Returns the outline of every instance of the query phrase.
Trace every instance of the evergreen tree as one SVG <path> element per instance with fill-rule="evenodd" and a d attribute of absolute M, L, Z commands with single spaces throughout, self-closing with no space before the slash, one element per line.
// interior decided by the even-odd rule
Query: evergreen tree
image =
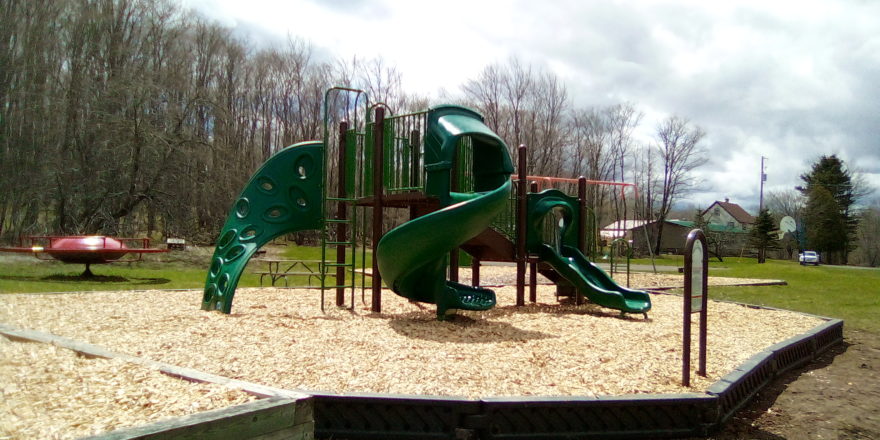
<path fill-rule="evenodd" d="M 828 261 L 846 262 L 848 253 L 853 247 L 853 241 L 858 225 L 858 218 L 853 208 L 857 197 L 851 174 L 842 160 L 835 155 L 821 157 L 812 167 L 809 173 L 802 174 L 801 178 L 806 185 L 798 188 L 808 198 L 805 213 L 806 238 L 808 247 L 824 253 Z"/>
<path fill-rule="evenodd" d="M 774 220 L 767 209 L 763 209 L 756 218 L 755 224 L 749 235 L 749 244 L 758 251 L 758 263 L 764 263 L 766 260 L 766 251 L 780 248 Z"/>
<path fill-rule="evenodd" d="M 842 210 L 830 191 L 823 187 L 816 187 L 809 193 L 804 215 L 804 220 L 806 224 L 805 236 L 808 248 L 819 251 L 827 261 L 832 263 L 845 262 L 845 258 L 841 261 L 841 257 L 845 257 L 850 237 L 845 218 L 841 213 Z"/>

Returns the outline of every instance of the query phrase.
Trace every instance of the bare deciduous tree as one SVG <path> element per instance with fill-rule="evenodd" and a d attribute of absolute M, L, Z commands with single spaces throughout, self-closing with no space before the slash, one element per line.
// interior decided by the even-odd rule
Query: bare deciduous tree
<path fill-rule="evenodd" d="M 670 116 L 659 124 L 656 131 L 657 144 L 653 147 L 657 152 L 660 183 L 659 189 L 660 193 L 658 213 L 657 217 L 658 223 L 655 252 L 659 253 L 663 230 L 663 225 L 674 202 L 694 188 L 696 181 L 693 171 L 707 161 L 704 151 L 700 143 L 705 135 L 703 129 L 690 123 L 687 119 L 677 116 Z"/>

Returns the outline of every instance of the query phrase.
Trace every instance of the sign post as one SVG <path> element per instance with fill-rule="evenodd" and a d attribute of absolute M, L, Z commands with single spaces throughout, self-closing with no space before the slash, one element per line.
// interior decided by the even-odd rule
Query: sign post
<path fill-rule="evenodd" d="M 683 350 L 682 383 L 686 387 L 690 386 L 691 317 L 693 313 L 699 313 L 699 342 L 698 367 L 697 374 L 706 377 L 706 351 L 707 317 L 706 313 L 708 293 L 708 262 L 707 243 L 705 235 L 700 229 L 694 229 L 689 233 L 685 250 L 684 267 L 684 295 L 683 306 L 684 310 L 683 325 Z"/>

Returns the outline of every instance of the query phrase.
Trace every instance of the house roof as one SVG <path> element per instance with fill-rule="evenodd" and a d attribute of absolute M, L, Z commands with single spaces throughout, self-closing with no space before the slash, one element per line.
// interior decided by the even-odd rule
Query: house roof
<path fill-rule="evenodd" d="M 712 209 L 716 204 L 726 211 L 741 224 L 755 224 L 755 217 L 745 211 L 742 207 L 735 203 L 718 201 L 716 201 L 700 214 L 704 215 Z"/>
<path fill-rule="evenodd" d="M 711 232 L 748 233 L 738 227 L 734 227 L 727 225 L 709 223 L 706 228 Z M 611 228 L 619 223 L 615 222 L 602 229 L 600 233 L 603 237 L 610 238 L 615 238 L 623 235 L 620 229 Z M 694 228 L 696 222 L 684 220 L 665 220 L 665 223 L 686 228 Z M 645 225 L 655 225 L 658 221 L 632 220 L 627 220 L 627 222 L 633 222 L 627 230 L 632 230 Z"/>
<path fill-rule="evenodd" d="M 625 236 L 626 231 L 634 229 L 649 222 L 646 220 L 641 220 L 630 219 L 626 220 L 622 220 L 614 222 L 604 227 L 600 231 L 600 236 L 607 239 L 612 239 Z"/>

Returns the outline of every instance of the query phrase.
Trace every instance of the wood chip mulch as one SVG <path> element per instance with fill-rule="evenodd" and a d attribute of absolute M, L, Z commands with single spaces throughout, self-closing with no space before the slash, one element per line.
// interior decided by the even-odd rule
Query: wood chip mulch
<path fill-rule="evenodd" d="M 105 292 L 47 295 L 10 294 L 0 296 L 0 322 L 17 327 L 42 331 L 94 344 L 116 351 L 233 378 L 288 389 L 440 395 L 475 397 L 530 395 L 614 395 L 632 393 L 700 392 L 758 351 L 821 324 L 821 320 L 791 312 L 759 310 L 733 304 L 712 302 L 709 307 L 708 377 L 693 380 L 691 389 L 680 386 L 681 350 L 681 297 L 655 294 L 649 320 L 590 305 L 559 305 L 552 286 L 539 286 L 538 304 L 516 308 L 514 287 L 496 288 L 500 305 L 491 311 L 462 313 L 453 322 L 437 322 L 433 306 L 413 304 L 387 290 L 383 294 L 383 314 L 371 314 L 358 293 L 354 312 L 329 306 L 333 293 L 327 291 L 327 313 L 321 313 L 318 290 L 267 288 L 238 290 L 231 315 L 199 311 L 201 292 Z"/>
<path fill-rule="evenodd" d="M 93 359 L 78 356 L 74 351 L 47 344 L 14 342 L 0 337 L 0 439 L 69 439 L 98 434 L 112 430 L 239 404 L 254 400 L 254 396 L 218 385 L 186 382 L 147 368 L 119 360 Z"/>

